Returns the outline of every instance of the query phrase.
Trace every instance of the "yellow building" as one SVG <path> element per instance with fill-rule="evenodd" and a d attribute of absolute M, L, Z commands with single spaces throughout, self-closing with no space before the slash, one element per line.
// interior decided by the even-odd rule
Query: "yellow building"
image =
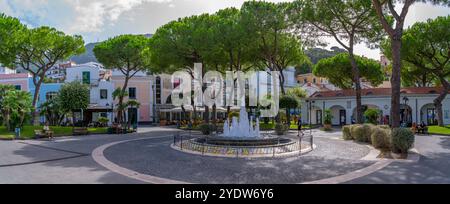
<path fill-rule="evenodd" d="M 305 74 L 299 75 L 297 77 L 297 82 L 300 84 L 305 84 L 310 83 L 320 85 L 324 84 L 328 84 L 328 80 L 325 78 L 315 76 L 311 73 L 307 73 L 309 74 Z"/>

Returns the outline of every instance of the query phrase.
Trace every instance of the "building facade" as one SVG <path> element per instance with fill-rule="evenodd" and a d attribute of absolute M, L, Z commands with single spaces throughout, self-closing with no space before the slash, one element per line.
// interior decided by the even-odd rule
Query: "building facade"
<path fill-rule="evenodd" d="M 127 90 L 128 96 L 124 100 L 124 104 L 130 100 L 135 100 L 140 103 L 139 107 L 129 107 L 125 114 L 127 118 L 130 118 L 132 124 L 150 124 L 154 122 L 153 91 L 152 92 L 153 77 L 149 76 L 144 72 L 139 72 L 131 78 L 128 82 Z M 114 90 L 119 88 L 121 89 L 125 82 L 125 78 L 122 73 L 118 71 L 114 71 L 111 78 L 113 83 Z M 115 105 L 118 101 L 116 98 Z"/>
<path fill-rule="evenodd" d="M 344 90 L 340 91 L 336 91 L 318 92 L 314 94 L 306 101 L 302 108 L 302 120 L 304 123 L 323 124 L 324 114 L 325 110 L 331 110 L 333 118 L 331 123 L 336 126 L 341 125 L 351 124 L 355 122 L 356 112 L 356 105 L 355 94 L 353 90 Z M 430 88 L 424 87 L 422 88 L 404 88 L 401 90 L 402 94 L 401 109 L 400 114 L 402 123 L 409 125 L 413 123 L 419 123 L 423 122 L 429 125 L 435 125 L 437 122 L 437 113 L 433 101 L 439 94 L 442 88 Z M 379 124 L 390 124 L 391 100 L 391 89 L 387 88 L 376 88 L 372 89 L 366 89 L 362 90 L 363 94 L 362 101 L 364 111 L 370 108 L 379 110 L 381 116 L 379 119 Z M 447 97 L 443 103 L 444 124 L 450 124 L 450 97 Z"/>
<path fill-rule="evenodd" d="M 66 69 L 67 74 L 65 82 L 72 82 L 76 81 L 80 82 L 89 86 L 90 92 L 90 101 L 88 109 L 84 111 L 82 115 L 77 115 L 77 119 L 82 119 L 86 123 L 94 123 L 98 122 L 98 118 L 101 117 L 108 118 L 111 124 L 113 120 L 113 99 L 112 94 L 114 90 L 114 84 L 110 81 L 109 74 L 106 74 L 110 71 L 104 69 L 100 64 L 96 63 L 88 63 L 86 64 L 76 65 Z"/>

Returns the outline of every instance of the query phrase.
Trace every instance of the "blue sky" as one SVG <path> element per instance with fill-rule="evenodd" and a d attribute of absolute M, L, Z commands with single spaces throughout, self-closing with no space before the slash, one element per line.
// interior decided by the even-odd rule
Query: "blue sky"
<path fill-rule="evenodd" d="M 135 34 L 154 33 L 158 27 L 170 21 L 178 18 L 207 12 L 212 13 L 220 9 L 228 7 L 240 7 L 245 0 L 0 0 L 0 12 L 2 12 L 20 19 L 31 27 L 35 27 L 45 25 L 51 26 L 70 34 L 78 34 L 83 36 L 86 42 L 92 42 L 101 41 L 116 35 L 128 33 Z M 450 15 L 450 9 L 445 7 L 439 7 L 421 3 L 417 3 L 410 10 L 407 21 L 407 26 L 419 21 L 424 21 L 429 18 Z M 377 59 L 379 58 L 379 50 L 371 50 L 360 44 L 355 50 L 358 54 Z M 330 46 L 337 45 L 333 40 L 329 40 Z M 275 3 L 284 0 L 274 0 Z"/>

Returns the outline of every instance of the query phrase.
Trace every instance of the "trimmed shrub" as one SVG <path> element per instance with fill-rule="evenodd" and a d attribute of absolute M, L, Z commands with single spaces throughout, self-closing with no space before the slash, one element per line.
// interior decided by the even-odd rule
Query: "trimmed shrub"
<path fill-rule="evenodd" d="M 364 134 L 364 130 L 363 126 L 360 125 L 356 125 L 351 128 L 351 134 L 353 139 L 358 142 L 366 142 L 367 138 Z"/>
<path fill-rule="evenodd" d="M 201 131 L 203 135 L 210 135 L 214 130 L 214 126 L 210 124 L 202 124 L 198 126 L 199 130 Z"/>
<path fill-rule="evenodd" d="M 376 127 L 383 129 L 390 130 L 391 129 L 389 125 L 379 125 Z"/>
<path fill-rule="evenodd" d="M 385 150 L 390 149 L 390 134 L 391 134 L 390 130 L 388 130 L 377 127 L 378 128 L 375 128 L 371 135 L 371 141 L 373 146 L 378 149 Z"/>
<path fill-rule="evenodd" d="M 371 139 L 371 136 L 372 132 L 375 128 L 376 127 L 374 125 L 366 124 L 363 125 L 353 125 L 351 128 L 351 135 L 354 140 L 358 142 L 369 143 L 370 143 Z"/>
<path fill-rule="evenodd" d="M 353 140 L 352 133 L 351 135 L 351 130 L 352 126 L 344 126 L 342 129 L 343 135 L 343 139 L 346 140 Z"/>
<path fill-rule="evenodd" d="M 290 128 L 286 125 L 279 123 L 278 122 L 275 126 L 275 133 L 278 135 L 285 135 L 285 134 L 289 129 Z"/>
<path fill-rule="evenodd" d="M 407 151 L 412 148 L 414 144 L 415 138 L 414 134 L 413 133 L 410 129 L 404 128 L 397 128 L 392 131 L 391 138 L 391 148 L 392 152 L 396 153 L 400 153 L 404 154 L 409 152 Z"/>
<path fill-rule="evenodd" d="M 364 136 L 366 137 L 364 142 L 372 143 L 371 142 L 371 136 L 373 132 L 376 128 L 376 126 L 372 124 L 365 124 L 361 127 L 363 127 Z"/>

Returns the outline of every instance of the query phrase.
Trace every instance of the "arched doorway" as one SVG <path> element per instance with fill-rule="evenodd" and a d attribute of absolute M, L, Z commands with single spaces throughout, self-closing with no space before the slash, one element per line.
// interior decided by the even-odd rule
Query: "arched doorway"
<path fill-rule="evenodd" d="M 332 116 L 332 125 L 337 126 L 341 126 L 346 125 L 346 120 L 347 118 L 346 113 L 346 109 L 343 107 L 339 105 L 335 105 L 330 108 Z"/>
<path fill-rule="evenodd" d="M 401 123 L 409 127 L 412 126 L 412 109 L 409 105 L 401 104 L 400 109 L 400 119 Z"/>
<path fill-rule="evenodd" d="M 428 125 L 436 125 L 438 124 L 437 119 L 437 112 L 435 107 L 434 104 L 427 104 L 423 106 L 420 111 L 420 121 L 417 122 L 423 122 Z"/>
<path fill-rule="evenodd" d="M 366 105 L 362 105 L 362 111 L 363 115 L 368 109 L 375 109 L 379 111 L 379 120 L 378 120 L 380 124 L 382 123 L 382 119 L 383 113 L 382 109 L 380 108 L 376 105 L 368 104 L 364 104 Z M 357 112 L 356 107 L 353 111 L 353 114 L 351 119 L 352 123 L 354 123 L 356 122 L 356 118 Z M 364 124 L 367 120 L 364 116 L 363 118 L 363 122 Z"/>

